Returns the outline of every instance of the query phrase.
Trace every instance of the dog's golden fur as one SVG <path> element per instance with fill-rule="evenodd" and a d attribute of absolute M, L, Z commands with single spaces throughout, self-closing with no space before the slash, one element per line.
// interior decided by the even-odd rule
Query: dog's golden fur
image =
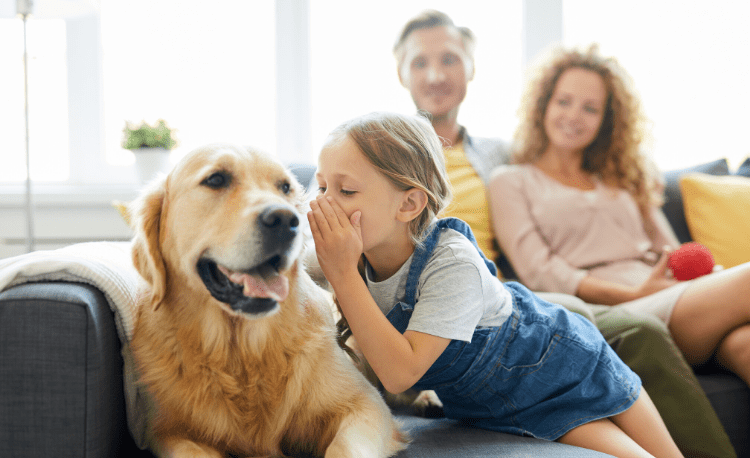
<path fill-rule="evenodd" d="M 142 382 L 155 402 L 157 412 L 153 420 L 156 453 L 163 456 L 252 456 L 308 454 L 329 457 L 390 457 L 405 446 L 406 440 L 377 391 L 367 382 L 337 345 L 329 294 L 314 284 L 298 260 L 302 247 L 302 234 L 294 236 L 276 268 L 288 280 L 288 290 L 268 295 L 275 307 L 258 311 L 239 310 L 215 298 L 201 279 L 197 266 L 205 258 L 231 271 L 245 272 L 255 266 L 263 248 L 256 232 L 258 216 L 269 204 L 298 215 L 302 204 L 302 188 L 288 172 L 272 158 L 245 148 L 228 145 L 210 145 L 187 155 L 166 178 L 151 184 L 131 208 L 134 221 L 133 261 L 148 286 L 138 309 L 132 347 Z"/>

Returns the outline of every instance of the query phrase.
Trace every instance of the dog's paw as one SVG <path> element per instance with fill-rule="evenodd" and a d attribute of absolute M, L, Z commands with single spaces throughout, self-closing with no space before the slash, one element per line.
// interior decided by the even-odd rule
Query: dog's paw
<path fill-rule="evenodd" d="M 441 418 L 445 416 L 442 403 L 435 392 L 431 390 L 421 391 L 411 389 L 399 394 L 393 394 L 383 390 L 384 399 L 389 407 L 394 410 L 401 410 L 408 409 L 414 415 L 427 418 Z"/>
<path fill-rule="evenodd" d="M 416 399 L 412 402 L 411 407 L 415 415 L 427 418 L 441 418 L 445 416 L 442 403 L 435 392 L 431 390 L 426 390 L 420 392 Z"/>
<path fill-rule="evenodd" d="M 160 458 L 223 458 L 221 454 L 216 450 L 208 446 L 185 439 L 167 438 L 157 454 Z"/>

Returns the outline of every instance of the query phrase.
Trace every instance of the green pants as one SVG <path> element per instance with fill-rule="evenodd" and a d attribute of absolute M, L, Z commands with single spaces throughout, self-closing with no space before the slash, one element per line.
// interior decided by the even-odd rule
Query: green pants
<path fill-rule="evenodd" d="M 624 362 L 641 377 L 643 386 L 655 404 L 675 442 L 686 457 L 731 457 L 736 458 L 736 454 L 724 429 L 691 368 L 674 342 L 665 324 L 655 316 L 633 312 L 617 307 L 588 304 L 573 296 L 554 293 L 537 293 L 545 300 L 562 305 L 572 311 L 580 314 L 592 321 Z"/>

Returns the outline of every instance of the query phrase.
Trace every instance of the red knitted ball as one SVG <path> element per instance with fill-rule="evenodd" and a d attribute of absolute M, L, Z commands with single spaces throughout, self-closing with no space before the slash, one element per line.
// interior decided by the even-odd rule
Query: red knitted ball
<path fill-rule="evenodd" d="M 684 244 L 670 255 L 668 266 L 672 271 L 674 278 L 681 281 L 693 279 L 712 272 L 714 265 L 714 259 L 710 251 L 704 246 L 696 242 L 689 242 Z"/>

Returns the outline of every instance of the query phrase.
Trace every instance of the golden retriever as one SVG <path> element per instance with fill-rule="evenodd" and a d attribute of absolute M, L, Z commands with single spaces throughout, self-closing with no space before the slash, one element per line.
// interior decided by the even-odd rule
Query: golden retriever
<path fill-rule="evenodd" d="M 405 447 L 407 439 L 376 389 L 360 373 L 337 344 L 329 294 L 315 284 L 305 271 L 300 258 L 304 245 L 301 186 L 285 168 L 269 156 L 246 148 L 225 144 L 214 144 L 195 150 L 182 159 L 167 177 L 151 184 L 129 210 L 134 219 L 133 262 L 149 286 L 138 306 L 132 348 L 142 383 L 154 401 L 156 412 L 152 422 L 157 455 L 204 457 L 305 455 L 332 457 L 388 457 Z"/>

